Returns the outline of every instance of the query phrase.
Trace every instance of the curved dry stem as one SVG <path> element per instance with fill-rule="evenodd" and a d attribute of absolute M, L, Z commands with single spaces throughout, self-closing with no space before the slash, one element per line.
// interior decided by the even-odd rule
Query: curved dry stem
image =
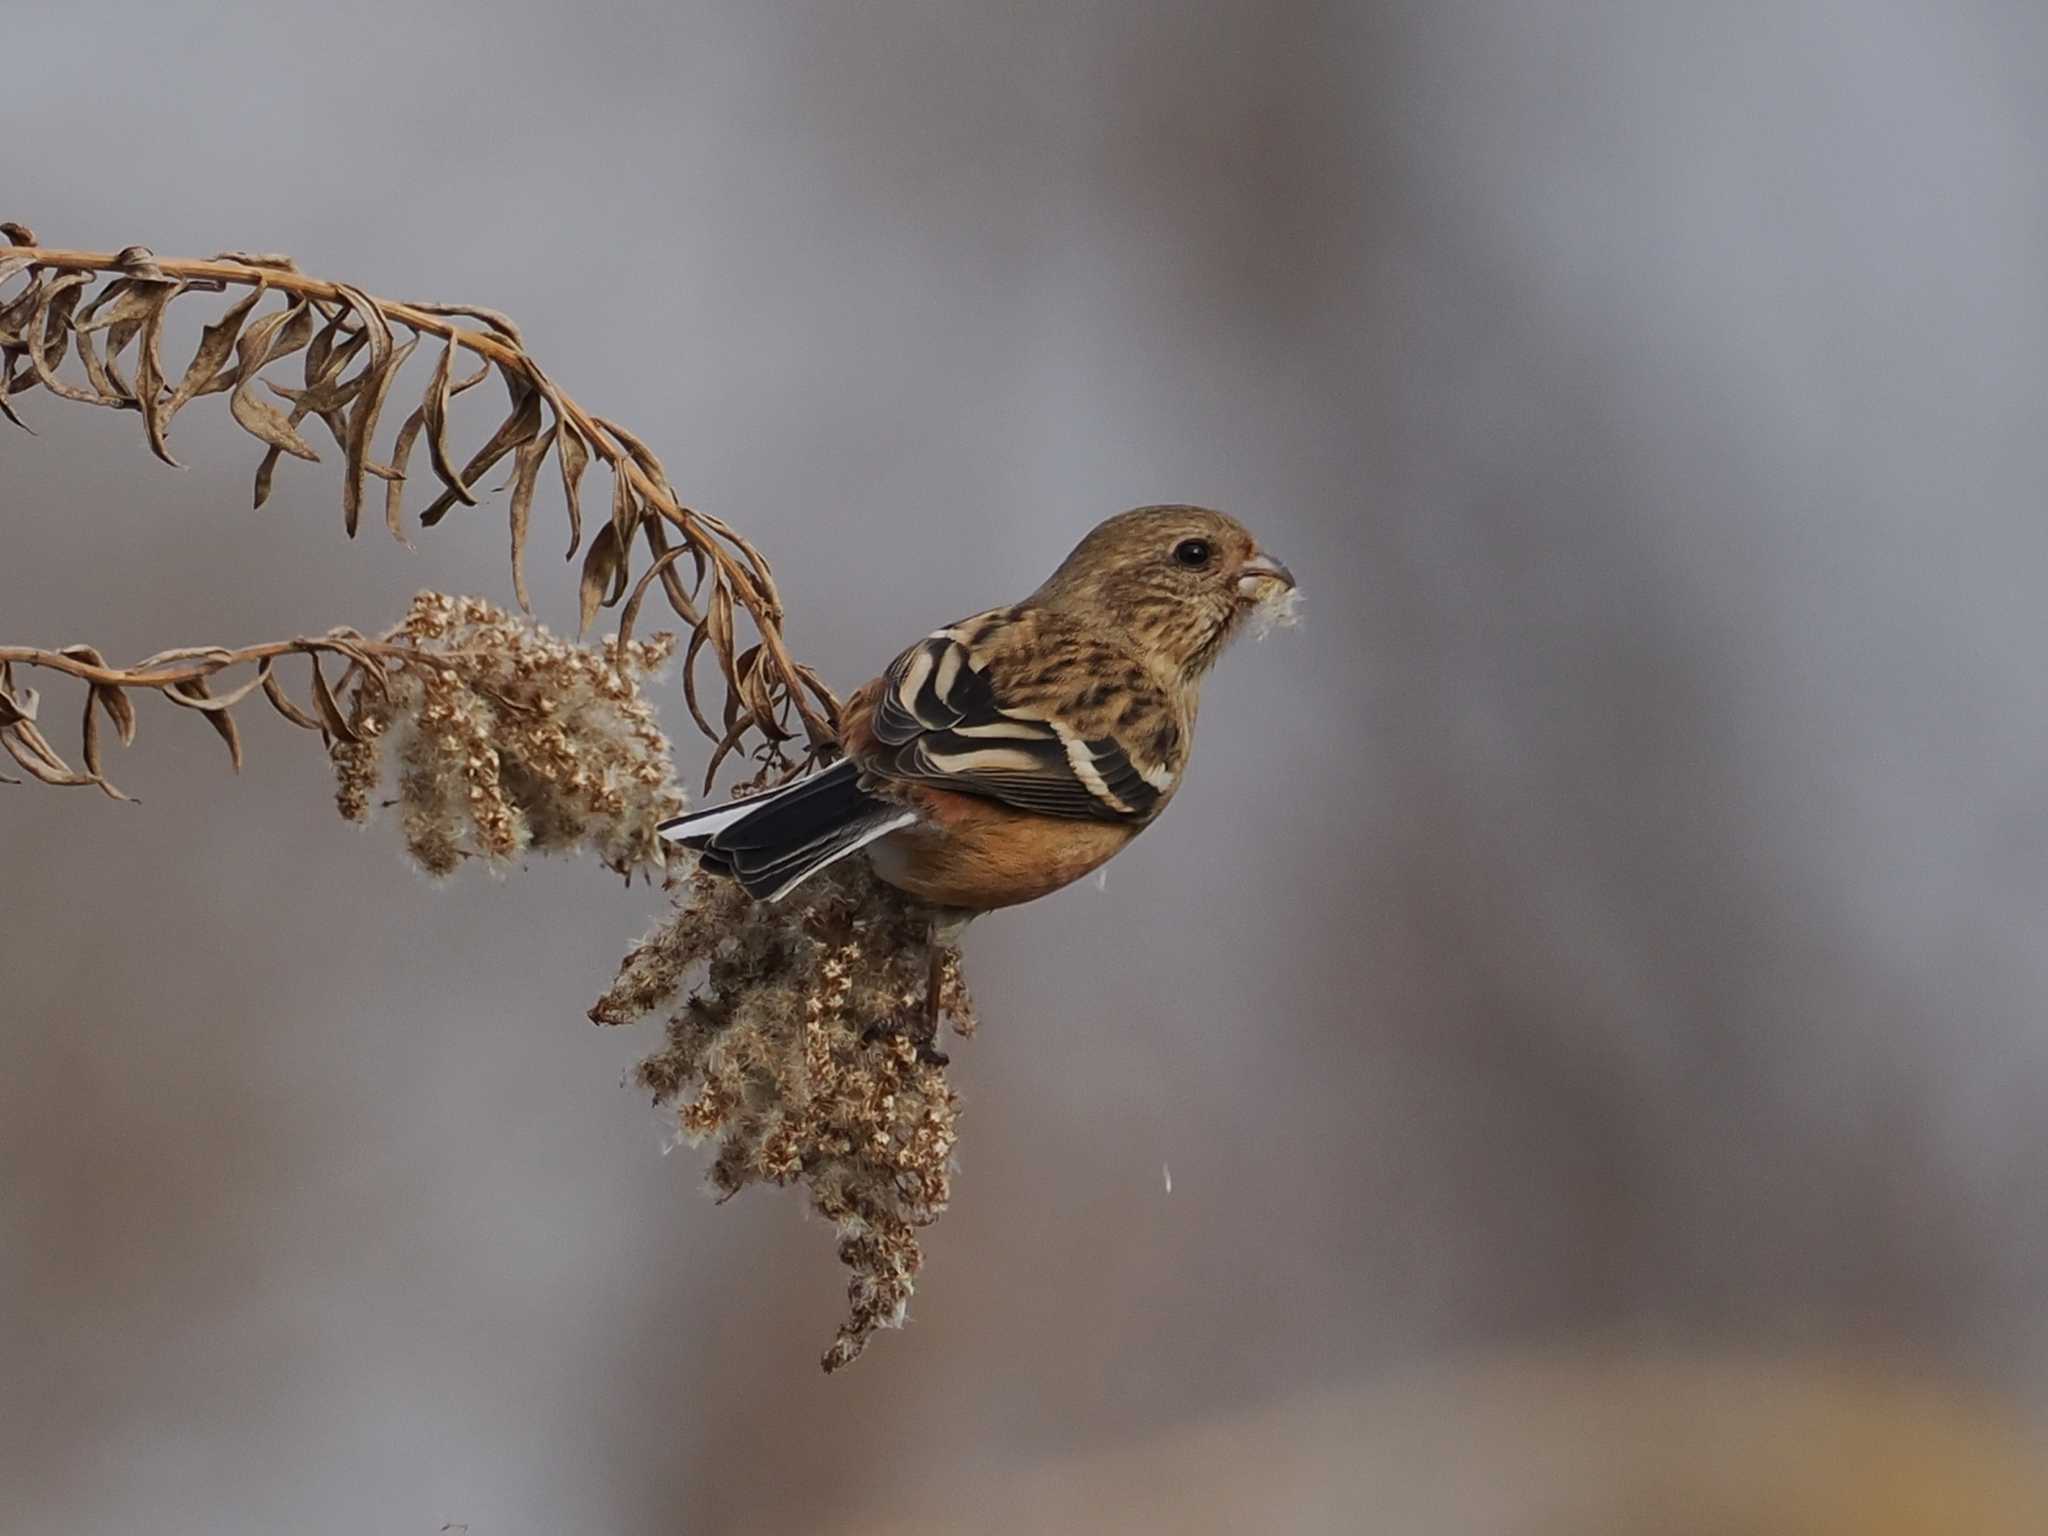
<path fill-rule="evenodd" d="M 304 636 L 243 647 L 187 647 L 158 653 L 126 668 L 109 666 L 94 647 L 79 644 L 52 651 L 30 647 L 0 647 L 0 748 L 34 778 L 55 786 L 95 786 L 114 799 L 130 799 L 105 776 L 99 731 L 101 715 L 112 725 L 123 747 L 134 742 L 138 723 L 129 691 L 153 691 L 172 704 L 199 712 L 225 743 L 237 771 L 244 756 L 233 709 L 258 689 L 275 712 L 301 728 L 321 732 L 328 743 L 357 738 L 338 702 L 338 694 L 359 682 L 386 688 L 390 673 L 415 653 L 412 647 L 368 638 L 351 629 L 338 629 L 321 636 Z M 79 738 L 82 769 L 73 768 L 40 728 L 41 699 L 37 690 L 15 683 L 16 666 L 59 672 L 87 684 Z M 275 670 L 278 660 L 294 655 L 309 658 L 308 709 L 294 702 Z M 209 681 L 222 672 L 246 667 L 254 670 L 223 694 L 213 694 Z M 325 656 L 339 667 L 338 682 L 330 684 L 320 658 Z"/>
<path fill-rule="evenodd" d="M 540 472 L 552 458 L 559 472 L 570 530 L 569 557 L 584 549 L 579 579 L 580 627 L 586 629 L 599 608 L 623 604 L 621 639 L 626 641 L 652 583 L 692 632 L 684 676 L 694 719 L 715 747 L 705 782 L 734 750 L 752 751 L 760 783 L 793 774 L 833 750 L 840 704 L 814 671 L 793 660 L 781 632 L 783 611 L 770 566 L 756 548 L 723 521 L 683 505 L 655 454 L 626 428 L 589 412 L 557 387 L 529 354 L 513 321 L 484 307 L 392 301 L 300 272 L 288 256 L 229 252 L 203 260 L 159 258 L 140 245 L 109 253 L 45 247 L 21 224 L 0 224 L 0 286 L 25 277 L 19 292 L 0 299 L 0 414 L 24 426 L 9 398 L 40 387 L 58 398 L 140 413 L 152 451 L 171 464 L 168 433 L 175 416 L 196 397 L 226 393 L 234 421 L 266 446 L 254 494 L 260 507 L 284 457 L 315 461 L 321 456 L 299 427 L 318 418 L 344 457 L 343 525 L 354 536 L 374 478 L 384 484 L 385 524 L 405 543 L 404 500 L 410 457 L 422 436 L 439 494 L 418 516 L 430 528 L 457 505 L 477 505 L 479 478 L 510 458 L 509 536 L 514 590 L 529 612 L 525 557 Z M 248 290 L 206 327 L 190 361 L 174 379 L 161 358 L 165 313 L 187 293 Z M 508 412 L 490 437 L 464 460 L 449 440 L 448 405 L 496 371 L 507 391 Z M 442 343 L 435 368 L 418 404 L 395 433 L 387 463 L 372 456 L 376 431 L 399 370 L 428 336 Z M 593 455 L 612 475 L 610 514 L 585 544 L 580 485 Z M 715 728 L 699 707 L 692 669 L 708 650 L 724 687 L 723 725 Z M 267 371 L 303 353 L 302 381 L 281 385 Z M 756 642 L 745 646 L 734 620 L 743 613 Z M 461 352 L 480 360 L 474 372 L 457 373 Z M 793 762 L 785 745 L 802 740 L 803 754 Z M 687 557 L 694 578 L 687 586 L 678 568 Z M 75 352 L 79 377 L 60 371 Z"/>

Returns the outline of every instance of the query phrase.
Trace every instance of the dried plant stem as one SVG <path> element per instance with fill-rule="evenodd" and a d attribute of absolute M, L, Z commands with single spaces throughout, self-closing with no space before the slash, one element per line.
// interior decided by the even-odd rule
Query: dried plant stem
<path fill-rule="evenodd" d="M 834 750 L 839 702 L 815 672 L 794 660 L 782 635 L 783 605 L 767 560 L 727 523 L 682 504 L 655 453 L 624 427 L 591 413 L 558 388 L 530 355 L 511 320 L 481 307 L 397 302 L 301 272 L 288 257 L 231 252 L 205 259 L 160 258 L 141 246 L 106 252 L 44 246 L 21 224 L 0 225 L 0 284 L 26 273 L 27 287 L 0 303 L 0 410 L 17 420 L 7 397 L 40 386 L 61 398 L 140 411 L 157 456 L 171 461 L 165 439 L 171 418 L 196 396 L 233 390 L 236 422 L 269 446 L 255 494 L 263 502 L 280 455 L 319 457 L 295 428 L 308 415 L 323 419 L 348 459 L 343 501 L 347 531 L 355 534 L 370 477 L 386 482 L 386 522 L 400 540 L 406 462 L 421 435 L 443 494 L 419 519 L 430 527 L 456 504 L 476 504 L 473 482 L 509 454 L 513 460 L 511 519 L 513 582 L 522 607 L 528 607 L 523 554 L 539 470 L 551 454 L 560 467 L 574 556 L 583 538 L 578 484 L 592 455 L 614 476 L 611 516 L 594 531 L 581 568 L 581 624 L 586 628 L 598 607 L 623 604 L 619 631 L 626 642 L 653 584 L 692 631 L 682 671 L 691 716 L 713 744 L 706 786 L 722 761 L 756 735 L 762 780 L 796 771 Z M 189 367 L 174 382 L 159 358 L 164 312 L 182 293 L 253 289 L 208 328 Z M 513 408 L 491 439 L 459 470 L 447 439 L 448 404 L 495 369 L 504 380 Z M 421 403 L 398 432 L 389 465 L 373 460 L 369 444 L 394 377 L 422 336 L 440 339 L 443 353 Z M 261 382 L 294 404 L 289 418 L 253 390 L 266 367 L 305 349 L 305 388 Z M 725 685 L 723 716 L 715 725 L 700 704 L 694 680 L 696 659 L 708 648 Z M 71 343 L 87 376 L 81 386 L 57 374 Z M 457 380 L 450 365 L 460 351 L 483 360 L 479 372 Z M 737 611 L 751 620 L 758 643 L 742 648 L 734 630 Z M 255 318 L 254 307 L 274 290 L 287 308 Z M 802 761 L 790 762 L 780 746 L 797 735 L 807 744 Z M 116 362 L 131 345 L 136 378 L 131 383 Z M 686 588 L 677 567 L 686 556 L 694 566 L 695 586 Z M 647 556 L 635 579 L 635 545 L 642 542 Z M 394 344 L 394 326 L 412 333 L 403 345 Z"/>
<path fill-rule="evenodd" d="M 98 725 L 103 714 L 124 746 L 132 743 L 138 727 L 129 691 L 153 691 L 174 705 L 201 713 L 224 742 L 237 771 L 242 765 L 242 746 L 233 708 L 259 688 L 276 713 L 300 728 L 320 732 L 328 745 L 360 738 L 338 700 L 353 684 L 388 690 L 390 674 L 420 656 L 416 647 L 368 638 L 352 630 L 339 629 L 322 636 L 304 636 L 239 648 L 189 647 L 158 653 L 128 668 L 109 666 L 95 648 L 81 645 L 52 650 L 30 647 L 0 647 L 0 749 L 40 782 L 61 786 L 96 786 L 112 798 L 127 799 L 103 771 Z M 88 685 L 80 730 L 83 769 L 74 769 L 39 727 L 40 700 L 35 690 L 15 685 L 16 666 L 62 673 Z M 310 659 L 310 706 L 296 705 L 274 672 L 277 660 L 296 655 Z M 253 665 L 255 674 L 221 695 L 212 694 L 207 681 L 224 671 Z M 331 684 L 319 662 L 324 655 L 340 663 L 339 681 Z M 443 663 L 458 666 L 471 658 L 443 654 Z"/>
<path fill-rule="evenodd" d="M 647 504 L 705 551 L 745 606 L 778 624 L 784 615 L 769 565 L 722 520 L 680 505 L 665 484 L 657 484 L 596 416 L 555 388 L 536 362 L 517 346 L 413 305 L 370 296 L 386 319 L 437 337 L 526 376 L 577 428 L 607 465 L 624 474 Z M 341 285 L 289 269 L 251 266 L 237 261 L 157 258 L 153 263 L 166 277 L 184 281 L 264 287 L 331 304 L 349 301 Z M 7 254 L 59 272 L 114 273 L 123 270 L 125 253 L 66 250 L 29 246 L 12 248 Z M 778 634 L 764 638 L 781 669 L 795 668 Z M 721 542 L 733 543 L 738 556 Z"/>
<path fill-rule="evenodd" d="M 267 286 L 303 297 L 340 303 L 347 300 L 341 285 L 290 269 L 221 259 L 198 260 L 151 257 L 157 269 L 169 278 Z M 526 369 L 531 363 L 516 345 L 507 344 L 490 335 L 460 327 L 441 316 L 409 304 L 380 299 L 375 302 L 389 319 L 397 320 L 414 329 L 448 339 L 495 361 Z M 31 245 L 11 247 L 8 255 L 27 258 L 29 264 L 69 272 L 116 272 L 124 270 L 129 252 L 102 252 L 55 249 Z M 594 425 L 578 406 L 570 411 L 585 428 Z"/>
<path fill-rule="evenodd" d="M 406 653 L 408 648 L 364 639 L 343 631 L 342 639 L 299 637 L 238 648 L 200 647 L 167 654 L 182 658 L 174 665 L 153 657 L 128 669 L 89 663 L 71 653 L 27 647 L 0 646 L 0 663 L 46 668 L 99 686 L 161 690 L 208 677 L 237 666 L 268 661 L 287 655 L 346 652 L 392 658 Z"/>

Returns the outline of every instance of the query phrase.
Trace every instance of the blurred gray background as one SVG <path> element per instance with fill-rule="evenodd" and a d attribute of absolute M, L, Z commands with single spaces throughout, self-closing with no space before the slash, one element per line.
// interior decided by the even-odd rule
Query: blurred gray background
<path fill-rule="evenodd" d="M 502 307 L 565 388 L 656 444 L 686 498 L 747 531 L 778 564 L 797 650 L 849 688 L 930 625 L 1028 590 L 1100 515 L 1145 500 L 1198 499 L 1238 511 L 1304 577 L 1309 623 L 1230 656 L 1209 688 L 1196 767 L 1171 815 L 1092 884 L 976 926 L 968 947 L 987 1026 L 954 1054 L 967 1109 L 954 1209 L 934 1231 L 911 1327 L 829 1382 L 816 1369 L 842 1299 L 829 1231 L 773 1190 L 717 1207 L 622 1075 L 653 1040 L 582 1018 L 661 898 L 567 863 L 432 888 L 401 863 L 393 826 L 344 827 L 311 740 L 252 712 L 241 778 L 197 720 L 153 702 L 115 776 L 145 803 L 0 786 L 0 1480 L 9 1531 L 598 1532 L 934 1529 L 1645 1530 L 1692 1452 L 1740 1491 L 1800 1445 L 1829 1485 L 1990 1455 L 2048 1409 L 2048 691 L 2048 177 L 2048 12 L 2036 3 L 1410 4 L 37 5 L 5 0 L 0 210 L 59 246 L 276 249 L 374 292 Z M 507 598 L 500 497 L 404 549 L 341 535 L 336 467 L 287 465 L 268 509 L 248 510 L 253 448 L 209 401 L 179 419 L 180 474 L 152 463 L 135 420 L 32 395 L 0 446 L 0 642 L 96 642 L 112 656 L 392 621 L 422 585 Z M 573 574 L 535 561 L 543 617 L 573 628 Z"/>

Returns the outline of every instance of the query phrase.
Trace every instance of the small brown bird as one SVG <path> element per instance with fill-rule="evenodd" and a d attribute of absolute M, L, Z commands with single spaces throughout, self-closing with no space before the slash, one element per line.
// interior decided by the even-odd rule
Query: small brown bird
<path fill-rule="evenodd" d="M 779 790 L 673 819 L 661 830 L 759 899 L 777 901 L 821 868 L 864 848 L 878 876 L 922 902 L 966 916 L 1043 897 L 1099 867 L 1160 814 L 1177 789 L 1187 761 L 1203 676 L 1248 616 L 1290 617 L 1297 588 L 1286 566 L 1260 553 L 1249 531 L 1221 512 L 1190 506 L 1155 506 L 1122 513 L 1096 527 L 1031 597 L 948 625 L 915 644 L 847 702 L 841 731 L 844 759 Z"/>

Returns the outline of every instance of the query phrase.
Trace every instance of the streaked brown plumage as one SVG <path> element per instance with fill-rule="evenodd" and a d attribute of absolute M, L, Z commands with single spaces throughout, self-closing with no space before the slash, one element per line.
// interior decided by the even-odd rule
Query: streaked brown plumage
<path fill-rule="evenodd" d="M 1262 555 L 1244 527 L 1220 512 L 1185 505 L 1140 508 L 1109 519 L 1088 535 L 1043 585 L 1019 603 L 978 614 L 926 636 L 850 699 L 843 717 L 844 762 L 770 795 L 680 818 L 664 830 L 759 896 L 773 900 L 825 865 L 864 846 L 881 877 L 931 905 L 973 913 L 1036 899 L 1096 869 L 1160 814 L 1178 788 L 1190 749 L 1202 678 L 1249 611 L 1294 591 L 1287 568 Z"/>

